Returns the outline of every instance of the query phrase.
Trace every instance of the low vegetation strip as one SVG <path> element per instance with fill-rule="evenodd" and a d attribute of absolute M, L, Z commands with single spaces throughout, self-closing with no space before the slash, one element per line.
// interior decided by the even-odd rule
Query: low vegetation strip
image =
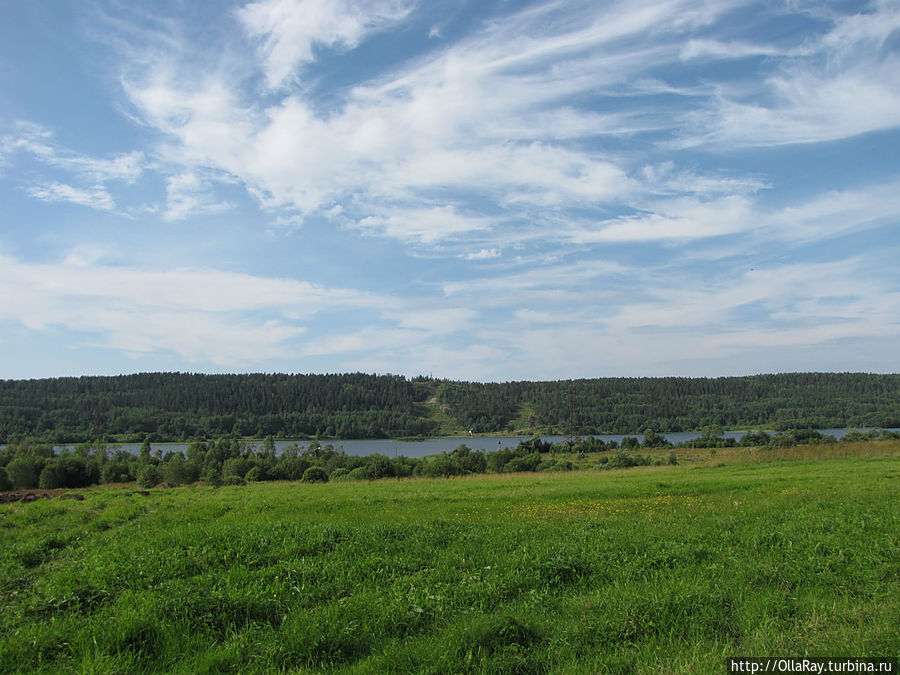
<path fill-rule="evenodd" d="M 85 489 L 83 501 L 51 499 L 0 505 L 0 672 L 183 672 L 476 673 L 721 672 L 727 656 L 754 654 L 900 656 L 900 442 L 881 442 L 776 451 L 742 448 L 701 450 L 677 463 L 615 471 L 548 472 L 328 483 L 267 482 L 238 487 L 182 487 L 135 494 L 134 487 Z"/>
<path fill-rule="evenodd" d="M 213 441 L 193 441 L 185 451 L 153 451 L 147 439 L 136 454 L 98 442 L 60 449 L 45 444 L 26 441 L 0 448 L 0 501 L 9 497 L 3 491 L 40 489 L 46 495 L 57 490 L 136 481 L 141 488 L 193 484 L 202 478 L 208 486 L 237 486 L 252 482 L 286 480 L 308 482 L 340 482 L 412 477 L 445 477 L 489 473 L 553 472 L 592 468 L 611 470 L 651 465 L 678 464 L 678 454 L 702 448 L 713 449 L 743 447 L 760 456 L 781 452 L 788 447 L 817 446 L 816 454 L 825 455 L 827 446 L 847 448 L 863 440 L 900 440 L 898 431 L 872 430 L 864 434 L 854 430 L 838 439 L 812 430 L 787 431 L 772 435 L 762 432 L 749 432 L 740 439 L 721 436 L 721 431 L 708 426 L 701 437 L 674 446 L 658 433 L 646 432 L 642 443 L 635 437 L 624 437 L 621 443 L 588 437 L 553 443 L 536 438 L 520 441 L 516 447 L 486 452 L 461 444 L 451 451 L 420 458 L 390 457 L 377 453 L 365 456 L 349 455 L 329 444 L 322 445 L 314 441 L 302 449 L 294 442 L 277 454 L 274 439 L 267 437 L 260 446 L 224 438 Z M 636 449 L 648 450 L 646 454 L 635 453 Z"/>

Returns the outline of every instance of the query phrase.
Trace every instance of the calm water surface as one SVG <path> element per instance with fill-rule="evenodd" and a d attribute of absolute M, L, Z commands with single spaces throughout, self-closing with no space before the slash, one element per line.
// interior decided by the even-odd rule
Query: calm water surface
<path fill-rule="evenodd" d="M 354 456 L 364 456 L 378 453 L 392 457 L 403 455 L 412 459 L 451 451 L 462 443 L 474 450 L 493 451 L 504 448 L 515 448 L 522 440 L 529 440 L 532 436 L 464 436 L 426 439 L 422 441 L 372 440 L 326 440 L 320 441 L 321 446 L 331 445 L 338 450 Z M 675 444 L 700 438 L 702 434 L 697 432 L 680 432 L 676 433 L 661 434 L 669 441 Z M 593 436 L 606 442 L 615 441 L 619 443 L 628 435 L 643 441 L 643 434 L 614 434 Z M 188 445 L 176 443 L 151 444 L 154 450 L 171 451 L 186 451 Z M 818 431 L 839 439 L 849 432 L 849 429 L 827 429 Z M 109 448 L 118 447 L 134 454 L 139 452 L 140 444 L 120 444 Z M 541 436 L 544 441 L 555 443 L 566 440 L 567 436 Z M 286 447 L 295 443 L 291 441 L 276 441 L 276 450 L 279 454 Z M 747 432 L 725 432 L 722 436 L 739 439 Z M 310 441 L 295 441 L 301 451 L 309 446 Z M 261 448 L 261 443 L 251 444 Z"/>

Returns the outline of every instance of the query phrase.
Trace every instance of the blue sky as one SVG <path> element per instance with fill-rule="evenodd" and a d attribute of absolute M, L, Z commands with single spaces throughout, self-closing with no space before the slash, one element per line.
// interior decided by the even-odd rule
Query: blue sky
<path fill-rule="evenodd" d="M 896 372 L 900 366 L 900 2 L 690 0 L 568 1 L 265 0 L 232 2 L 15 1 L 0 3 L 0 378 L 17 378 L 171 370 L 199 372 L 386 372 L 484 381 L 612 376 L 710 376 L 810 370 Z"/>

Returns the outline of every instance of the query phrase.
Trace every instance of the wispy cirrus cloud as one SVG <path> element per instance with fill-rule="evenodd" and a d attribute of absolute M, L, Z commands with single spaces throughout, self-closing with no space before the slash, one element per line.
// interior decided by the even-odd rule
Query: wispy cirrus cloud
<path fill-rule="evenodd" d="M 26 181 L 25 193 L 42 202 L 57 203 L 70 203 L 110 212 L 116 209 L 114 198 L 109 190 L 108 183 L 133 184 L 142 174 L 147 163 L 144 153 L 139 151 L 118 154 L 111 157 L 94 157 L 74 151 L 57 143 L 51 130 L 41 125 L 28 122 L 19 122 L 14 125 L 14 132 L 0 138 L 0 157 L 10 157 L 17 153 L 25 153 L 41 164 L 66 173 L 70 179 L 81 182 L 80 186 L 57 180 Z"/>
<path fill-rule="evenodd" d="M 487 260 L 500 257 L 502 253 L 496 248 L 485 249 L 484 248 L 477 251 L 461 254 L 461 257 L 466 260 Z"/>
<path fill-rule="evenodd" d="M 692 39 L 685 44 L 680 53 L 680 57 L 685 60 L 710 58 L 708 59 L 739 59 L 748 57 L 767 56 L 786 56 L 785 52 L 777 47 L 740 42 L 725 42 L 707 39 Z"/>
<path fill-rule="evenodd" d="M 830 29 L 815 39 L 784 52 L 764 46 L 725 45 L 715 42 L 688 43 L 682 55 L 688 58 L 703 56 L 728 59 L 755 53 L 776 57 L 773 71 L 749 97 L 746 84 L 739 88 L 720 84 L 710 107 L 689 116 L 699 130 L 673 142 L 675 147 L 699 144 L 763 146 L 831 141 L 875 131 L 896 128 L 900 123 L 900 64 L 896 50 L 889 47 L 888 42 L 900 27 L 900 9 L 895 1 L 870 3 L 863 11 L 839 16 L 819 7 L 818 18 L 831 24 Z"/>
<path fill-rule="evenodd" d="M 154 270 L 104 265 L 93 254 L 89 259 L 77 253 L 61 263 L 28 263 L 9 256 L 0 256 L 0 318 L 16 321 L 34 330 L 47 331 L 57 326 L 98 337 L 108 347 L 129 352 L 158 353 L 171 351 L 190 361 L 207 359 L 216 364 L 238 364 L 290 354 L 289 342 L 307 330 L 306 323 L 324 310 L 382 307 L 390 310 L 396 302 L 350 289 L 331 289 L 304 282 L 201 269 Z"/>
<path fill-rule="evenodd" d="M 575 243 L 662 241 L 687 241 L 733 234 L 746 229 L 751 222 L 750 218 L 752 211 L 751 202 L 743 196 L 726 196 L 707 201 L 689 197 L 647 202 L 645 213 L 615 218 L 610 221 L 602 221 L 591 227 L 584 226 L 571 229 L 569 235 Z"/>
<path fill-rule="evenodd" d="M 452 206 L 434 206 L 429 208 L 401 208 L 395 207 L 383 215 L 367 216 L 357 224 L 361 228 L 385 233 L 390 236 L 410 241 L 420 241 L 427 244 L 446 238 L 454 238 L 467 233 L 490 228 L 493 222 L 491 218 L 468 216 L 460 213 Z"/>
<path fill-rule="evenodd" d="M 586 4 L 556 21 L 558 7 L 544 4 L 496 22 L 426 58 L 345 91 L 341 106 L 324 116 L 303 89 L 285 90 L 268 105 L 249 104 L 238 83 L 215 71 L 188 91 L 173 67 L 151 68 L 142 80 L 126 81 L 126 89 L 143 118 L 175 140 L 171 157 L 190 176 L 191 167 L 222 172 L 243 182 L 267 209 L 290 207 L 304 214 L 327 214 L 340 205 L 343 225 L 353 225 L 410 243 L 430 245 L 504 221 L 528 220 L 566 204 L 624 212 L 591 228 L 577 228 L 576 242 L 687 240 L 740 232 L 753 205 L 750 194 L 768 185 L 757 177 L 711 176 L 664 166 L 663 170 L 638 170 L 619 154 L 595 150 L 591 138 L 665 132 L 675 146 L 702 144 L 774 144 L 838 138 L 895 124 L 899 102 L 891 78 L 900 68 L 879 51 L 897 14 L 890 7 L 878 6 L 869 18 L 842 17 L 816 42 L 790 48 L 694 36 L 743 3 L 708 4 L 674 0 L 662 3 L 630 3 L 601 11 Z M 409 16 L 410 3 L 380 3 L 364 11 L 343 2 L 330 5 L 267 2 L 251 4 L 240 12 L 242 25 L 259 48 L 260 67 L 272 86 L 281 87 L 300 65 L 316 60 L 315 44 L 352 49 L 370 32 Z M 667 88 L 646 89 L 640 76 L 655 68 L 685 60 L 738 58 L 752 55 L 771 57 L 777 63 L 766 83 L 775 105 L 765 106 L 730 97 L 728 85 L 706 90 L 709 108 L 662 117 L 653 98 Z M 571 98 L 603 86 L 631 101 L 628 110 L 605 114 L 577 106 Z M 502 216 L 491 219 L 459 215 L 492 204 Z M 703 194 L 704 199 L 652 199 L 658 191 Z M 693 121 L 712 131 L 684 136 L 677 125 Z M 308 9 L 313 17 L 304 27 L 294 20 Z M 642 37 L 647 30 L 659 37 L 651 48 Z M 444 192 L 439 203 L 431 200 L 435 190 Z M 178 217 L 177 199 L 168 217 Z"/>
<path fill-rule="evenodd" d="M 416 4 L 409 0 L 368 0 L 364 2 L 357 0 L 260 0 L 242 7 L 237 14 L 251 39 L 259 43 L 258 52 L 265 74 L 266 84 L 271 89 L 278 88 L 295 77 L 297 69 L 304 64 L 315 60 L 315 50 L 332 48 L 353 49 L 365 35 L 406 17 Z"/>
<path fill-rule="evenodd" d="M 254 3 L 240 12 L 242 25 L 259 48 L 260 69 L 281 94 L 262 106 L 248 103 L 242 89 L 247 83 L 230 81 L 227 74 L 210 72 L 199 86 L 179 79 L 179 68 L 162 65 L 147 69 L 141 78 L 126 79 L 126 90 L 142 118 L 176 142 L 171 150 L 173 161 L 222 171 L 243 181 L 267 208 L 291 207 L 309 215 L 343 205 L 351 222 L 380 226 L 383 233 L 405 241 L 436 243 L 447 229 L 446 219 L 423 219 L 423 227 L 410 227 L 380 213 L 419 201 L 421 213 L 448 208 L 459 214 L 487 201 L 514 218 L 575 201 L 591 206 L 616 203 L 643 189 L 617 155 L 580 146 L 584 141 L 605 134 L 637 133 L 657 125 L 639 110 L 605 115 L 575 104 L 572 98 L 595 90 L 599 83 L 624 87 L 633 75 L 677 57 L 679 33 L 707 25 L 731 6 L 727 2 L 715 8 L 682 0 L 659 3 L 636 3 L 599 10 L 577 4 L 563 22 L 553 5 L 537 7 L 486 25 L 483 29 L 428 56 L 344 91 L 341 106 L 324 114 L 304 87 L 289 87 L 301 66 L 318 58 L 314 45 L 353 48 L 369 32 L 407 17 L 410 3 L 375 3 L 364 10 L 346 3 Z M 647 30 L 660 33 L 662 47 L 648 48 L 637 39 Z M 429 192 L 444 191 L 443 204 L 433 204 Z M 311 20 L 300 25 L 301 10 L 310 12 Z"/>
<path fill-rule="evenodd" d="M 724 363 L 732 364 L 728 372 L 753 373 L 810 367 L 808 363 L 857 363 L 863 370 L 883 361 L 872 355 L 848 354 L 846 345 L 875 341 L 896 345 L 900 327 L 900 294 L 876 274 L 867 272 L 868 260 L 850 258 L 826 263 L 782 264 L 711 279 L 684 271 L 626 270 L 617 275 L 621 281 L 600 294 L 577 275 L 578 265 L 565 283 L 548 274 L 522 293 L 510 294 L 510 289 L 524 287 L 526 279 L 498 277 L 473 280 L 452 295 L 477 317 L 472 327 L 448 313 L 449 324 L 461 327 L 467 339 L 458 345 L 434 343 L 422 329 L 396 328 L 384 331 L 373 325 L 349 333 L 333 343 L 326 339 L 315 340 L 310 347 L 316 353 L 351 354 L 354 367 L 395 372 L 412 364 L 414 373 L 450 367 L 456 377 L 480 380 L 502 380 L 512 359 L 527 364 L 528 377 L 554 379 L 601 373 L 608 375 L 655 375 L 685 372 L 715 376 Z M 640 298 L 635 298 L 634 286 L 641 288 Z M 553 292 L 540 288 L 549 282 Z"/>
<path fill-rule="evenodd" d="M 249 70 L 187 68 L 188 49 L 153 50 L 154 34 L 149 32 L 122 75 L 125 91 L 141 119 L 170 140 L 158 150 L 171 165 L 167 218 L 178 219 L 194 211 L 223 209 L 209 198 L 210 190 L 180 190 L 184 177 L 212 172 L 242 182 L 264 208 L 328 216 L 337 205 L 345 216 L 338 220 L 414 244 L 439 244 L 450 234 L 482 229 L 479 218 L 457 217 L 492 205 L 503 222 L 533 220 L 567 205 L 621 212 L 593 240 L 680 239 L 691 231 L 716 231 L 653 209 L 667 202 L 646 198 L 655 191 L 720 193 L 728 206 L 766 184 L 757 177 L 721 177 L 669 168 L 665 187 L 659 172 L 641 170 L 630 158 L 596 139 L 659 134 L 672 147 L 726 144 L 774 144 L 838 138 L 895 124 L 900 101 L 894 93 L 895 59 L 883 48 L 899 18 L 891 2 L 874 5 L 867 14 L 824 16 L 832 27 L 813 40 L 788 46 L 717 37 L 718 22 L 748 2 L 709 3 L 684 0 L 565 6 L 546 2 L 483 24 L 469 35 L 340 91 L 338 104 L 325 111 L 303 69 L 332 49 L 352 51 L 377 32 L 403 23 L 416 8 L 412 2 L 387 1 L 372 3 L 264 0 L 244 6 L 234 15 L 272 95 L 255 97 Z M 771 104 L 747 100 L 747 92 L 725 83 L 688 90 L 659 80 L 658 69 L 689 61 L 739 58 L 754 55 L 771 58 L 764 84 Z M 136 153 L 109 160 L 105 171 L 135 172 L 141 158 Z M 706 107 L 660 107 L 657 97 L 666 92 L 673 97 L 706 100 Z M 624 103 L 611 113 L 581 101 L 601 93 Z M 411 209 L 421 214 L 457 214 L 455 218 L 422 217 L 417 225 L 403 213 Z M 172 31 L 159 38 L 171 48 Z"/>
<path fill-rule="evenodd" d="M 233 203 L 217 199 L 209 182 L 202 179 L 194 173 L 184 173 L 171 176 L 166 180 L 166 186 L 167 200 L 164 218 L 169 221 L 183 220 L 192 216 L 220 213 L 232 209 Z"/>
<path fill-rule="evenodd" d="M 0 152 L 7 155 L 17 152 L 26 152 L 39 161 L 49 166 L 64 170 L 83 180 L 97 182 L 118 181 L 126 183 L 133 183 L 141 176 L 147 162 L 143 151 L 134 151 L 119 154 L 109 158 L 93 157 L 77 152 L 56 143 L 52 130 L 40 125 L 28 122 L 20 122 L 15 125 L 15 132 L 0 139 Z"/>
<path fill-rule="evenodd" d="M 86 188 L 79 188 L 63 183 L 56 182 L 32 186 L 26 191 L 30 196 L 39 200 L 52 203 L 65 202 L 76 204 L 103 211 L 112 211 L 115 207 L 113 199 L 104 187 L 99 185 Z"/>
<path fill-rule="evenodd" d="M 754 240 L 798 244 L 809 244 L 885 226 L 900 221 L 900 183 L 896 180 L 847 190 L 830 190 L 811 199 L 775 208 L 761 206 L 746 194 L 717 195 L 710 198 L 701 198 L 694 195 L 648 199 L 642 203 L 640 213 L 603 220 L 572 220 L 560 225 L 557 233 L 562 239 L 581 244 L 607 242 L 692 242 L 730 235 L 745 235 Z"/>
<path fill-rule="evenodd" d="M 532 309 L 521 309 L 504 322 L 508 330 L 482 330 L 483 343 L 499 347 L 531 364 L 536 377 L 577 377 L 587 371 L 623 375 L 672 373 L 689 366 L 691 371 L 714 375 L 720 364 L 744 355 L 744 372 L 770 372 L 778 363 L 781 368 L 789 367 L 788 354 L 819 353 L 839 363 L 849 358 L 840 343 L 845 340 L 884 340 L 896 344 L 900 329 L 900 294 L 885 280 L 867 270 L 868 260 L 853 258 L 826 263 L 774 265 L 765 270 L 746 270 L 729 278 L 704 279 L 684 272 L 629 274 L 627 285 L 588 306 L 584 293 L 573 304 L 545 303 Z M 640 283 L 643 298 L 635 301 L 629 289 L 635 283 Z M 781 352 L 766 351 L 778 347 Z"/>
<path fill-rule="evenodd" d="M 900 179 L 843 190 L 829 190 L 810 199 L 766 213 L 760 212 L 758 223 L 764 229 L 769 240 L 791 241 L 801 243 L 817 242 L 881 227 L 894 226 L 900 221 Z"/>

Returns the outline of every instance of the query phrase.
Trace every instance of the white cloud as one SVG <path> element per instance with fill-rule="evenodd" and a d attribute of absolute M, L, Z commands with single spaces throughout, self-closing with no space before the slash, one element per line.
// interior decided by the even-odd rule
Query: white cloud
<path fill-rule="evenodd" d="M 772 47 L 736 42 L 725 43 L 715 40 L 695 39 L 687 41 L 680 53 L 680 57 L 685 60 L 708 58 L 725 59 L 736 59 L 754 56 L 777 56 L 784 55 L 783 51 Z"/>
<path fill-rule="evenodd" d="M 757 329 L 746 325 L 738 313 L 741 309 L 755 304 L 768 315 L 764 333 L 784 331 L 786 335 L 800 329 L 800 334 L 807 335 L 809 326 L 792 326 L 789 320 L 801 317 L 815 325 L 850 322 L 856 325 L 849 331 L 858 334 L 881 334 L 889 326 L 897 327 L 898 321 L 893 311 L 900 299 L 900 294 L 890 291 L 889 287 L 866 272 L 865 263 L 862 259 L 849 259 L 831 263 L 811 263 L 775 266 L 767 269 L 746 271 L 732 278 L 721 278 L 702 284 L 662 284 L 647 290 L 657 296 L 654 301 L 624 304 L 610 319 L 617 328 L 624 330 L 654 328 L 669 331 L 707 332 L 710 326 L 714 327 L 713 333 L 755 333 Z M 818 307 L 821 312 L 797 311 L 801 305 Z M 823 331 L 821 340 L 830 339 L 827 331 Z"/>
<path fill-rule="evenodd" d="M 604 134 L 630 134 L 658 128 L 664 117 L 640 112 L 600 113 L 574 105 L 569 97 L 590 94 L 605 86 L 627 86 L 644 70 L 677 57 L 679 33 L 707 25 L 731 5 L 701 6 L 687 0 L 632 3 L 603 9 L 575 6 L 563 22 L 555 5 L 532 9 L 486 26 L 478 32 L 404 68 L 342 91 L 338 106 L 321 111 L 304 86 L 289 87 L 297 67 L 315 58 L 315 45 L 353 49 L 367 32 L 401 20 L 410 12 L 410 3 L 367 3 L 364 11 L 348 3 L 289 2 L 285 0 L 250 4 L 240 15 L 245 29 L 260 42 L 260 66 L 271 86 L 284 87 L 278 96 L 250 101 L 243 92 L 247 83 L 222 72 L 182 79 L 177 66 L 162 64 L 150 68 L 142 78 L 126 78 L 126 89 L 143 119 L 165 132 L 174 143 L 164 150 L 175 164 L 223 172 L 241 180 L 266 208 L 293 208 L 302 216 L 343 205 L 349 220 L 407 241 L 434 244 L 451 234 L 485 228 L 486 223 L 458 215 L 485 199 L 508 217 L 531 220 L 532 210 L 576 205 L 600 206 L 621 201 L 643 189 L 617 157 L 580 146 L 582 141 Z M 457 215 L 432 228 L 411 226 L 403 211 L 437 191 L 453 190 L 453 199 L 415 209 L 436 216 L 451 202 Z M 660 46 L 648 48 L 640 39 L 648 31 L 660 35 Z"/>
<path fill-rule="evenodd" d="M 62 183 L 55 182 L 47 184 L 33 186 L 26 191 L 31 196 L 44 202 L 68 202 L 104 211 L 112 211 L 115 207 L 112 197 L 103 186 L 98 185 L 85 189 L 78 188 Z"/>
<path fill-rule="evenodd" d="M 715 144 L 774 145 L 831 141 L 879 130 L 900 126 L 900 60 L 892 58 L 883 63 L 825 76 L 803 72 L 773 78 L 767 83 L 777 103 L 772 107 L 723 99 L 716 114 L 716 128 L 704 140 Z"/>
<path fill-rule="evenodd" d="M 703 173 L 690 169 L 678 169 L 672 160 L 657 164 L 644 166 L 640 173 L 643 185 L 652 192 L 677 195 L 692 194 L 706 198 L 717 195 L 742 195 L 751 194 L 773 186 L 754 176 L 727 176 L 710 173 Z"/>
<path fill-rule="evenodd" d="M 689 197 L 651 202 L 645 207 L 648 212 L 643 214 L 617 218 L 610 221 L 603 221 L 590 228 L 583 226 L 571 229 L 567 234 L 577 243 L 691 240 L 737 233 L 749 227 L 753 222 L 750 217 L 752 213 L 751 203 L 747 198 L 739 196 L 727 196 L 705 202 Z"/>
<path fill-rule="evenodd" d="M 567 263 L 529 264 L 518 266 L 515 272 L 441 283 L 441 290 L 446 298 L 473 308 L 514 308 L 546 303 L 558 306 L 567 306 L 566 312 L 572 312 L 568 305 L 594 306 L 610 296 L 604 288 L 609 281 L 641 277 L 640 270 L 633 270 L 614 261 L 592 260 Z"/>
<path fill-rule="evenodd" d="M 569 307 L 517 311 L 515 317 L 520 323 L 504 334 L 505 348 L 529 365 L 531 376 L 549 378 L 624 375 L 720 374 L 724 363 L 730 372 L 769 372 L 768 361 L 752 361 L 774 348 L 776 354 L 808 354 L 812 350 L 825 350 L 836 341 L 894 339 L 900 334 L 900 294 L 868 269 L 864 259 L 850 259 L 833 263 L 785 265 L 766 270 L 698 281 L 655 273 L 641 282 L 642 293 L 657 296 L 654 301 L 630 302 L 626 294 L 611 303 L 611 311 L 598 313 L 589 321 L 582 315 L 573 316 Z M 854 356 L 836 348 L 827 353 L 831 370 L 853 362 Z"/>
<path fill-rule="evenodd" d="M 822 36 L 784 54 L 777 68 L 750 97 L 746 89 L 721 85 L 713 106 L 707 110 L 690 114 L 698 132 L 675 141 L 674 147 L 707 144 L 726 147 L 745 146 L 764 146 L 831 141 L 900 126 L 900 62 L 895 51 L 885 48 L 885 43 L 900 26 L 900 10 L 894 1 L 873 4 L 870 12 L 828 17 L 833 23 L 831 29 Z M 702 42 L 686 48 L 689 56 L 701 54 L 731 57 L 742 51 L 739 46 Z"/>
<path fill-rule="evenodd" d="M 368 216 L 359 222 L 359 226 L 366 230 L 375 230 L 396 238 L 408 241 L 419 241 L 426 244 L 431 244 L 443 239 L 456 237 L 461 234 L 489 228 L 493 221 L 488 218 L 467 216 L 460 214 L 451 206 L 437 206 L 431 208 L 391 209 L 389 214 L 374 216 Z"/>
<path fill-rule="evenodd" d="M 451 307 L 436 309 L 417 309 L 409 308 L 404 314 L 397 316 L 400 326 L 441 334 L 468 331 L 472 328 L 473 322 L 478 316 L 478 312 L 468 307 Z"/>
<path fill-rule="evenodd" d="M 823 193 L 803 203 L 787 206 L 777 211 L 759 214 L 758 224 L 766 228 L 768 237 L 799 242 L 819 241 L 867 229 L 900 222 L 900 179 L 888 182 L 839 191 L 835 190 Z"/>
<path fill-rule="evenodd" d="M 70 331 L 100 335 L 103 344 L 113 349 L 137 352 L 171 351 L 188 360 L 224 364 L 249 362 L 291 354 L 289 341 L 308 330 L 305 324 L 325 309 L 392 308 L 397 302 L 351 290 L 325 288 L 308 283 L 209 270 L 151 270 L 97 265 L 76 250 L 63 264 L 27 264 L 9 256 L 0 258 L 0 317 L 46 333 L 59 325 Z"/>
<path fill-rule="evenodd" d="M 866 10 L 838 17 L 835 21 L 834 26 L 824 37 L 822 41 L 823 46 L 842 59 L 855 59 L 860 45 L 865 45 L 872 49 L 882 49 L 887 41 L 900 29 L 900 5 L 894 0 L 876 0 L 867 6 Z"/>
<path fill-rule="evenodd" d="M 133 184 L 143 173 L 146 161 L 143 152 L 139 151 L 132 152 L 118 155 L 110 159 L 95 158 L 76 155 L 68 157 L 56 157 L 52 163 L 57 166 L 71 171 L 92 180 L 101 181 L 108 181 L 115 180 Z"/>
<path fill-rule="evenodd" d="M 410 301 L 402 303 L 399 309 L 383 311 L 383 318 L 388 321 L 388 325 L 369 325 L 357 330 L 350 330 L 309 340 L 304 347 L 304 353 L 313 356 L 345 354 L 353 352 L 371 355 L 382 355 L 386 353 L 403 353 L 409 358 L 440 346 L 446 339 L 455 335 L 462 335 L 469 339 L 479 313 L 473 308 L 449 306 L 435 309 L 423 306 L 421 302 Z M 408 362 L 400 372 L 413 372 Z"/>
<path fill-rule="evenodd" d="M 487 260 L 500 257 L 501 253 L 498 249 L 494 248 L 488 249 L 484 248 L 477 251 L 461 255 L 460 257 L 466 260 Z"/>
<path fill-rule="evenodd" d="M 746 234 L 756 240 L 804 243 L 827 240 L 861 230 L 883 226 L 900 219 L 900 180 L 853 189 L 826 192 L 807 201 L 774 209 L 763 208 L 748 197 L 741 194 L 715 197 L 705 200 L 691 196 L 651 199 L 638 203 L 642 213 L 592 222 L 571 220 L 559 228 L 560 236 L 579 244 L 627 242 L 683 242 L 737 234 Z M 752 187 L 751 181 L 746 187 L 739 185 L 735 191 L 744 192 Z M 701 191 L 713 192 L 717 185 L 713 179 L 709 189 Z"/>
<path fill-rule="evenodd" d="M 238 14 L 249 36 L 260 42 L 259 53 L 263 63 L 268 87 L 273 90 L 290 81 L 298 67 L 315 59 L 315 48 L 354 48 L 366 34 L 403 18 L 411 11 L 414 3 L 403 0 L 260 0 L 244 6 Z"/>
<path fill-rule="evenodd" d="M 207 181 L 201 180 L 195 173 L 184 173 L 168 177 L 166 182 L 167 200 L 166 209 L 162 217 L 169 221 L 182 220 L 191 216 L 219 213 L 232 209 L 234 204 L 216 199 L 211 187 Z"/>
<path fill-rule="evenodd" d="M 79 266 L 86 267 L 94 265 L 111 254 L 113 250 L 108 245 L 88 244 L 80 244 L 73 248 L 64 259 L 63 264 L 69 266 Z"/>
<path fill-rule="evenodd" d="M 547 310 L 541 311 L 529 309 L 522 309 L 514 311 L 514 316 L 516 320 L 524 324 L 542 324 L 565 325 L 571 321 L 568 311 L 549 311 Z"/>
<path fill-rule="evenodd" d="M 46 165 L 64 170 L 84 180 L 100 183 L 115 181 L 134 183 L 141 175 L 147 163 L 143 151 L 133 151 L 116 155 L 110 158 L 91 157 L 71 150 L 56 143 L 51 130 L 41 125 L 20 121 L 15 126 L 15 133 L 0 139 L 0 151 L 7 153 L 18 151 L 27 152 Z"/>

